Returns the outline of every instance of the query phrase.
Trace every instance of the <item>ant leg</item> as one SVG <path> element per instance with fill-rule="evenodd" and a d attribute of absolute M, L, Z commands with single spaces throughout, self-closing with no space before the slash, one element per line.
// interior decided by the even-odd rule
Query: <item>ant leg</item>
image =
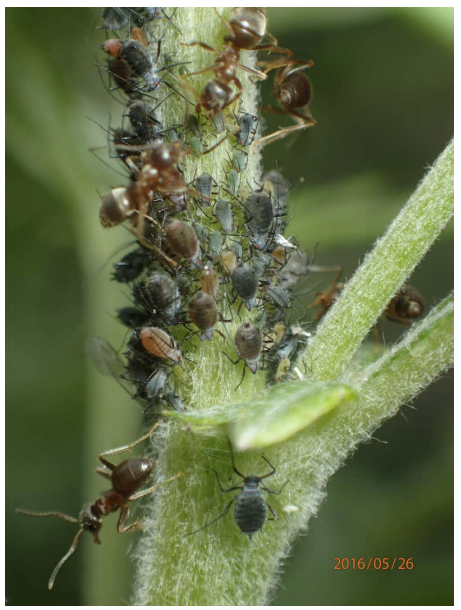
<path fill-rule="evenodd" d="M 100 461 L 106 466 L 112 470 L 116 467 L 105 459 L 105 456 L 115 455 L 127 451 L 131 451 L 131 449 L 140 443 L 149 438 L 160 424 L 164 421 L 160 420 L 145 434 L 141 437 L 135 441 L 129 444 L 109 450 L 103 453 L 98 456 Z"/>
<path fill-rule="evenodd" d="M 267 136 L 261 138 L 252 144 L 252 147 L 260 146 L 262 148 L 272 141 L 276 141 L 282 139 L 288 135 L 288 134 L 299 130 L 308 128 L 313 126 L 317 123 L 313 118 L 309 123 L 305 123 L 301 125 L 283 128 L 276 132 Z M 260 143 L 264 142 L 264 144 Z"/>
<path fill-rule="evenodd" d="M 226 493 L 234 491 L 243 489 L 244 488 L 240 486 L 236 486 L 226 489 L 223 488 L 219 478 L 219 476 L 216 470 L 212 469 L 216 476 L 216 477 L 220 490 L 222 493 Z"/>
<path fill-rule="evenodd" d="M 273 515 L 273 518 L 267 520 L 277 520 L 279 519 L 278 515 L 271 505 L 270 505 L 267 503 L 266 502 L 267 506 Z"/>
<path fill-rule="evenodd" d="M 264 455 L 261 455 L 262 459 L 266 461 L 266 462 L 272 469 L 272 471 L 261 477 L 260 478 L 262 479 L 267 478 L 275 474 L 276 473 L 276 469 L 269 461 Z"/>
<path fill-rule="evenodd" d="M 222 513 L 216 518 L 204 526 L 196 530 L 185 535 L 184 537 L 187 537 L 197 533 L 207 528 L 225 516 L 228 512 L 235 498 L 233 498 L 228 504 Z"/>
<path fill-rule="evenodd" d="M 57 517 L 72 523 L 79 523 L 79 519 L 72 517 L 60 512 L 42 512 L 44 513 L 27 511 L 22 509 L 15 509 L 16 513 L 30 516 L 39 517 Z"/>
<path fill-rule="evenodd" d="M 119 534 L 127 533 L 135 531 L 142 531 L 142 526 L 139 520 L 127 526 L 126 525 L 130 515 L 130 510 L 128 506 L 122 508 L 118 521 L 117 526 L 117 530 Z"/>
<path fill-rule="evenodd" d="M 282 494 L 281 493 L 289 481 L 288 479 L 277 492 L 277 490 L 273 490 L 268 488 L 263 485 L 261 488 L 262 489 L 267 492 L 278 495 L 278 494 Z"/>
<path fill-rule="evenodd" d="M 283 61 L 277 60 L 270 62 L 259 62 L 259 65 L 266 66 L 265 73 L 267 74 L 270 70 L 276 69 L 287 66 L 297 65 L 298 67 L 289 72 L 292 73 L 303 70 L 307 69 L 314 66 L 314 62 L 311 60 L 296 60 L 285 58 Z"/>
<path fill-rule="evenodd" d="M 57 575 L 61 567 L 74 552 L 76 549 L 81 535 L 83 534 L 85 530 L 81 528 L 75 537 L 69 550 L 62 558 L 58 563 L 52 573 L 48 582 L 48 589 L 50 590 L 52 589 Z"/>
<path fill-rule="evenodd" d="M 127 501 L 134 501 L 140 498 L 150 494 L 154 492 L 159 488 L 164 485 L 173 481 L 178 478 L 183 477 L 186 473 L 186 471 L 181 471 L 176 475 L 149 488 L 141 491 L 129 497 Z"/>

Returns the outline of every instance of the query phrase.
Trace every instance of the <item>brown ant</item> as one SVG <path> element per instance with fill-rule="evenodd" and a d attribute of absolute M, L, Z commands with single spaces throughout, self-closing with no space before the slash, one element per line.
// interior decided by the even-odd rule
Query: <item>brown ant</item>
<path fill-rule="evenodd" d="M 266 66 L 265 75 L 271 70 L 277 69 L 274 84 L 274 94 L 283 109 L 277 109 L 270 106 L 265 111 L 280 114 L 287 114 L 293 117 L 298 125 L 282 128 L 275 132 L 256 141 L 253 146 L 264 146 L 270 142 L 278 140 L 293 132 L 316 125 L 316 120 L 311 116 L 308 105 L 312 97 L 312 85 L 303 72 L 314 65 L 313 60 L 303 60 L 285 59 L 284 61 L 264 62 Z"/>
<path fill-rule="evenodd" d="M 103 518 L 110 513 L 120 511 L 117 527 L 119 534 L 142 530 L 142 526 L 139 520 L 127 525 L 130 514 L 130 503 L 156 491 L 159 487 L 176 479 L 186 473 L 182 472 L 149 488 L 138 491 L 147 481 L 152 474 L 156 466 L 156 462 L 146 457 L 129 458 L 116 466 L 107 460 L 106 457 L 129 451 L 134 447 L 151 436 L 155 430 L 162 422 L 160 420 L 145 435 L 130 444 L 110 450 L 98 456 L 104 467 L 96 469 L 96 473 L 111 481 L 112 488 L 101 495 L 94 503 L 84 505 L 78 518 L 71 517 L 61 512 L 49 512 L 39 513 L 16 509 L 17 513 L 38 517 L 57 517 L 73 523 L 80 523 L 80 528 L 73 541 L 69 550 L 57 564 L 48 582 L 48 590 L 52 589 L 59 570 L 76 549 L 81 536 L 86 531 L 92 534 L 95 543 L 100 544 L 99 532 L 103 524 Z"/>
<path fill-rule="evenodd" d="M 285 53 L 291 56 L 292 52 L 288 49 L 278 48 L 276 39 L 267 33 L 267 18 L 263 10 L 259 8 L 252 8 L 236 7 L 231 14 L 228 22 L 215 10 L 218 16 L 231 35 L 224 37 L 225 42 L 231 43 L 224 46 L 224 50 L 220 52 L 203 42 L 192 42 L 183 46 L 198 46 L 217 55 L 215 63 L 211 66 L 202 70 L 188 74 L 187 77 L 213 71 L 216 77 L 207 84 L 199 97 L 199 101 L 196 108 L 198 114 L 203 107 L 213 117 L 232 104 L 240 97 L 243 91 L 243 86 L 236 74 L 237 66 L 263 80 L 267 79 L 267 74 L 259 70 L 245 66 L 240 63 L 240 50 L 264 50 L 281 53 Z M 265 44 L 260 44 L 265 36 L 271 41 Z M 230 86 L 231 82 L 238 88 L 237 94 Z"/>

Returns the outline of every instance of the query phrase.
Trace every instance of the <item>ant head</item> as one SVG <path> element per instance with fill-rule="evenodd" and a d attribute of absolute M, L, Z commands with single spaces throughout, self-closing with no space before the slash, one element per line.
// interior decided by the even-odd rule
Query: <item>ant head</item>
<path fill-rule="evenodd" d="M 94 542 L 100 544 L 100 541 L 98 535 L 102 525 L 101 519 L 94 515 L 91 508 L 93 506 L 90 504 L 86 504 L 82 509 L 80 515 L 80 519 L 82 530 L 90 532 L 93 536 Z"/>

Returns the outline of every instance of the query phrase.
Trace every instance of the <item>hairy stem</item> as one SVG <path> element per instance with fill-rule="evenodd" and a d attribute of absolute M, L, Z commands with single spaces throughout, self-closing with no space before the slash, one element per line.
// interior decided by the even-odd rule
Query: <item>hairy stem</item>
<path fill-rule="evenodd" d="M 289 480 L 280 497 L 268 495 L 268 500 L 280 517 L 277 522 L 269 522 L 251 541 L 239 531 L 233 519 L 233 506 L 223 518 L 206 529 L 185 538 L 190 533 L 205 526 L 225 511 L 235 494 L 220 494 L 213 468 L 217 471 L 224 488 L 239 484 L 238 477 L 233 473 L 226 436 L 217 432 L 195 434 L 182 420 L 165 423 L 156 439 L 159 477 L 164 480 L 185 469 L 187 475 L 162 488 L 149 500 L 145 521 L 145 529 L 137 553 L 138 564 L 133 600 L 136 605 L 260 605 L 268 602 L 278 579 L 281 563 L 288 552 L 292 541 L 320 506 L 328 480 L 361 441 L 368 439 L 381 422 L 394 414 L 398 406 L 422 389 L 449 365 L 451 311 L 448 302 L 441 306 L 422 323 L 412 328 L 401 344 L 367 370 L 369 374 L 360 376 L 354 368 L 347 379 L 363 389 L 359 399 L 341 402 L 336 408 L 290 439 L 271 447 L 266 456 L 278 471 L 266 484 L 276 491 Z M 307 353 L 307 365 L 318 379 L 339 381 L 354 353 L 392 296 L 405 281 L 452 215 L 452 149 L 450 145 L 352 280 L 338 304 L 326 318 Z M 230 346 L 219 339 L 198 347 L 195 366 L 190 367 L 191 387 L 188 402 L 192 413 L 212 409 L 215 414 L 224 413 L 232 403 L 249 402 L 264 390 L 262 375 L 248 377 L 236 393 L 235 388 L 240 379 L 242 369 L 231 364 L 221 353 Z M 181 10 L 177 22 L 188 41 L 201 40 L 220 49 L 222 44 L 223 29 L 214 12 L 209 9 Z M 208 171 L 218 180 L 225 179 L 226 142 L 207 158 L 200 158 L 197 172 Z M 242 473 L 261 475 L 269 468 L 258 453 L 236 454 L 237 467 Z M 178 48 L 178 58 L 186 55 L 196 71 L 211 64 L 210 54 L 197 47 Z M 257 160 L 250 160 L 245 180 L 257 180 Z M 247 98 L 245 110 L 253 112 L 254 93 Z M 191 180 L 194 166 L 186 158 L 186 173 Z M 166 46 L 180 36 L 169 30 Z M 207 75 L 196 78 L 198 90 L 206 81 Z M 244 91 L 255 92 L 250 82 L 245 80 Z M 235 331 L 236 321 L 230 326 L 230 337 Z M 168 101 L 162 111 L 168 113 Z M 440 346 L 446 344 L 442 356 Z"/>
<path fill-rule="evenodd" d="M 324 380 L 336 379 L 342 374 L 356 351 L 393 296 L 404 283 L 432 245 L 452 217 L 454 209 L 454 144 L 452 141 L 440 156 L 383 237 L 378 240 L 375 246 L 348 284 L 336 304 L 324 318 L 306 352 L 305 361 L 315 379 Z"/>

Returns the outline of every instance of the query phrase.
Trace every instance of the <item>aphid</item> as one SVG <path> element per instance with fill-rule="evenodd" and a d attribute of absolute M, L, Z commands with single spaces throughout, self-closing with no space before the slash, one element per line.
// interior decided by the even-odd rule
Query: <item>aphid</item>
<path fill-rule="evenodd" d="M 200 280 L 200 285 L 203 292 L 211 296 L 216 300 L 218 292 L 219 286 L 219 277 L 212 267 L 205 265 L 201 273 Z"/>
<path fill-rule="evenodd" d="M 96 470 L 97 474 L 109 480 L 111 484 L 111 489 L 103 493 L 94 503 L 85 505 L 77 519 L 60 512 L 49 512 L 39 513 L 16 509 L 18 513 L 36 517 L 56 517 L 81 526 L 69 550 L 57 564 L 48 582 L 48 590 L 52 589 L 57 575 L 60 569 L 77 548 L 81 535 L 85 532 L 91 533 L 94 542 L 100 545 L 99 533 L 103 524 L 104 517 L 111 513 L 120 511 L 117 527 L 119 534 L 143 530 L 142 525 L 139 520 L 127 525 L 130 514 L 130 503 L 154 492 L 161 486 L 172 481 L 185 474 L 181 472 L 167 480 L 146 489 L 140 489 L 150 478 L 156 466 L 156 462 L 146 457 L 129 458 L 116 465 L 107 460 L 107 456 L 111 456 L 128 451 L 151 436 L 161 422 L 157 422 L 145 435 L 130 444 L 110 450 L 99 455 L 99 459 L 104 467 Z"/>
<path fill-rule="evenodd" d="M 251 541 L 252 536 L 262 528 L 267 519 L 267 508 L 271 512 L 273 516 L 270 520 L 277 520 L 278 516 L 274 509 L 264 498 L 261 493 L 261 490 L 274 494 L 280 494 L 288 481 L 283 484 L 282 488 L 278 491 L 272 490 L 261 484 L 262 480 L 276 474 L 276 469 L 265 456 L 261 456 L 272 470 L 268 473 L 259 477 L 255 475 L 244 476 L 235 466 L 234 457 L 230 444 L 233 472 L 243 479 L 243 485 L 238 485 L 225 489 L 222 486 L 218 473 L 214 470 L 219 487 L 222 493 L 228 493 L 234 491 L 240 490 L 240 493 L 233 497 L 224 510 L 219 516 L 204 526 L 186 535 L 187 536 L 197 533 L 217 522 L 227 514 L 233 502 L 235 501 L 234 514 L 235 521 L 241 532 L 247 535 Z"/>
<path fill-rule="evenodd" d="M 279 382 L 284 380 L 289 372 L 294 369 L 298 362 L 299 356 L 305 349 L 312 334 L 308 332 L 301 326 L 296 324 L 286 329 L 282 339 L 276 349 L 276 353 L 277 369 L 275 373 L 275 380 Z"/>
<path fill-rule="evenodd" d="M 221 199 L 216 202 L 215 211 L 216 216 L 223 229 L 226 233 L 231 233 L 233 230 L 233 217 L 231 204 L 227 201 Z"/>
<path fill-rule="evenodd" d="M 151 140 L 157 140 L 161 135 L 163 128 L 162 124 L 154 117 L 154 109 L 141 101 L 135 101 L 129 106 L 128 113 L 130 123 L 137 136 L 143 141 L 147 142 Z"/>
<path fill-rule="evenodd" d="M 171 390 L 167 390 L 164 395 L 164 399 L 169 403 L 174 410 L 178 412 L 183 412 L 187 410 L 181 398 Z"/>
<path fill-rule="evenodd" d="M 233 154 L 232 161 L 233 168 L 239 173 L 243 172 L 246 169 L 248 161 L 248 156 L 246 152 L 241 150 L 236 149 Z"/>
<path fill-rule="evenodd" d="M 144 45 L 137 41 L 132 39 L 128 39 L 123 44 L 120 53 L 123 59 L 125 60 L 131 71 L 135 76 L 143 78 L 147 86 L 146 91 L 152 91 L 157 87 L 160 81 L 159 75 L 156 64 L 153 61 L 149 51 Z"/>
<path fill-rule="evenodd" d="M 213 185 L 213 179 L 210 175 L 205 173 L 197 177 L 195 181 L 194 180 L 194 185 L 199 195 L 198 199 L 200 204 L 204 207 L 209 206 L 211 198 Z"/>
<path fill-rule="evenodd" d="M 141 310 L 134 307 L 124 307 L 117 310 L 117 317 L 121 323 L 129 328 L 138 328 L 143 327 L 149 325 L 150 320 L 150 316 L 146 312 Z"/>
<path fill-rule="evenodd" d="M 114 269 L 113 278 L 116 282 L 127 283 L 134 281 L 139 277 L 149 263 L 149 259 L 145 250 L 141 249 L 137 249 L 127 254 L 118 262 L 113 265 Z"/>
<path fill-rule="evenodd" d="M 223 239 L 222 235 L 220 231 L 215 231 L 210 235 L 209 240 L 209 250 L 212 255 L 219 256 L 223 243 Z"/>
<path fill-rule="evenodd" d="M 224 271 L 228 276 L 232 276 L 236 268 L 238 263 L 238 259 L 236 254 L 231 250 L 221 250 L 220 257 Z"/>
<path fill-rule="evenodd" d="M 289 252 L 281 246 L 277 246 L 272 252 L 271 255 L 277 263 L 281 265 L 275 274 L 278 279 L 281 286 L 286 289 L 290 288 L 299 282 L 300 278 L 309 274 L 310 266 L 310 259 L 307 253 L 301 250 L 296 250 L 294 249 Z"/>
<path fill-rule="evenodd" d="M 256 134 L 256 126 L 259 118 L 249 113 L 243 113 L 238 117 L 239 131 L 235 135 L 237 139 L 239 145 L 246 147 L 252 143 Z"/>
<path fill-rule="evenodd" d="M 100 221 L 103 227 L 106 228 L 118 225 L 122 223 L 136 212 L 136 199 L 132 191 L 126 187 L 119 187 L 113 189 L 106 195 L 102 198 L 100 212 Z"/>
<path fill-rule="evenodd" d="M 245 363 L 252 373 L 254 374 L 258 371 L 262 348 L 262 337 L 261 330 L 251 322 L 245 322 L 238 329 L 235 336 L 235 342 L 236 350 L 239 356 Z"/>
<path fill-rule="evenodd" d="M 223 115 L 220 111 L 218 113 L 210 117 L 213 125 L 218 135 L 225 131 L 225 127 Z"/>
<path fill-rule="evenodd" d="M 200 244 L 196 233 L 193 227 L 182 221 L 177 219 L 172 219 L 167 223 L 165 231 L 166 236 L 174 251 L 189 261 L 195 266 L 199 266 L 201 263 L 201 253 Z"/>
<path fill-rule="evenodd" d="M 245 203 L 246 223 L 249 227 L 252 234 L 251 239 L 253 244 L 257 249 L 262 250 L 266 248 L 268 240 L 267 234 L 271 226 L 274 219 L 274 214 L 273 205 L 270 197 L 263 191 L 261 192 L 253 192 L 248 195 Z"/>
<path fill-rule="evenodd" d="M 132 73 L 129 67 L 121 57 L 115 57 L 109 61 L 107 71 L 114 81 L 116 88 L 120 89 L 129 96 L 140 91 L 137 82 Z"/>
<path fill-rule="evenodd" d="M 167 369 L 162 367 L 155 371 L 149 379 L 146 384 L 145 391 L 146 395 L 150 402 L 146 407 L 145 411 L 147 411 L 154 403 L 157 399 L 164 388 L 166 384 L 168 378 L 169 372 Z"/>
<path fill-rule="evenodd" d="M 104 23 L 100 28 L 112 31 L 114 30 L 118 30 L 128 25 L 130 21 L 130 9 L 128 8 L 117 7 L 113 8 L 108 7 L 103 9 L 102 16 Z"/>
<path fill-rule="evenodd" d="M 280 313 L 283 314 L 285 310 L 291 307 L 293 303 L 294 297 L 291 291 L 278 285 L 270 285 L 264 287 L 264 293 L 266 298 L 268 302 L 273 304 Z"/>
<path fill-rule="evenodd" d="M 290 59 L 283 62 L 276 61 L 268 64 L 267 72 L 272 69 L 278 68 L 275 78 L 274 85 L 274 94 L 283 110 L 278 110 L 271 107 L 266 110 L 282 114 L 288 114 L 296 121 L 297 125 L 290 127 L 282 128 L 272 134 L 259 139 L 253 146 L 265 145 L 271 141 L 276 141 L 295 131 L 316 125 L 316 120 L 312 117 L 308 108 L 308 104 L 312 97 L 312 86 L 308 78 L 301 72 L 313 66 L 312 60 L 296 60 Z M 300 111 L 304 108 L 304 112 Z"/>
<path fill-rule="evenodd" d="M 212 340 L 215 328 L 218 318 L 218 313 L 214 298 L 204 292 L 200 291 L 194 295 L 190 301 L 188 311 L 190 319 L 201 332 L 201 340 Z"/>
<path fill-rule="evenodd" d="M 227 178 L 229 190 L 232 195 L 236 195 L 238 193 L 240 184 L 240 175 L 238 171 L 234 169 L 232 169 L 227 173 Z"/>
<path fill-rule="evenodd" d="M 144 290 L 141 291 L 142 298 L 144 299 L 165 318 L 168 324 L 175 325 L 179 324 L 181 320 L 181 298 L 177 287 L 175 283 L 171 278 L 164 274 L 153 272 L 149 278 Z"/>
<path fill-rule="evenodd" d="M 386 308 L 383 314 L 390 321 L 409 324 L 422 316 L 424 309 L 424 301 L 420 293 L 413 287 L 409 285 L 404 285 L 402 289 L 395 295 Z"/>
<path fill-rule="evenodd" d="M 241 299 L 249 311 L 256 306 L 255 296 L 258 289 L 258 280 L 257 275 L 253 269 L 240 261 L 237 265 L 232 274 L 232 282 L 234 290 Z"/>
<path fill-rule="evenodd" d="M 281 173 L 275 170 L 271 170 L 263 177 L 263 189 L 270 194 L 275 205 L 276 210 L 284 209 L 287 203 L 287 195 L 292 186 L 290 182 L 286 179 L 285 179 Z"/>
<path fill-rule="evenodd" d="M 147 351 L 157 357 L 171 360 L 172 362 L 179 363 L 182 357 L 181 352 L 174 339 L 164 331 L 162 329 L 155 327 L 147 327 L 141 329 L 139 334 L 142 344 Z"/>

